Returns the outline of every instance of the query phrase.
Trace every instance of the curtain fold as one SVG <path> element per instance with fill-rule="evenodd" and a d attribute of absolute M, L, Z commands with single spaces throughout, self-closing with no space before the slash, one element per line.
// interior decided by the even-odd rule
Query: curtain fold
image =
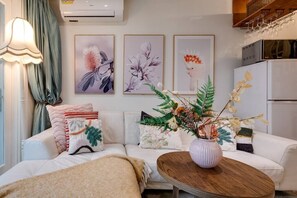
<path fill-rule="evenodd" d="M 61 101 L 62 74 L 61 43 L 59 26 L 54 13 L 49 4 L 49 0 L 24 0 L 24 8 L 25 18 L 32 24 L 35 35 L 36 44 L 43 55 L 43 62 L 37 65 L 31 64 L 27 64 L 27 71 L 28 79 L 32 95 L 36 103 L 34 111 L 34 116 L 32 130 L 32 136 L 50 127 L 50 123 L 48 113 L 45 106 L 48 104 L 54 105 L 60 103 Z"/>

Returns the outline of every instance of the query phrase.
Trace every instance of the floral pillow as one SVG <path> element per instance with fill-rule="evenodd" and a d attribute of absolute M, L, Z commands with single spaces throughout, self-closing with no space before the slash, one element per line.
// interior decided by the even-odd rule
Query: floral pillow
<path fill-rule="evenodd" d="M 86 152 L 92 152 L 99 151 L 103 150 L 103 135 L 102 130 L 101 121 L 97 119 L 92 119 L 88 120 L 79 118 L 76 118 L 72 119 L 67 119 L 69 131 L 69 148 L 68 153 L 71 154 L 76 154 Z"/>
<path fill-rule="evenodd" d="M 151 149 L 175 149 L 179 150 L 182 149 L 182 143 L 180 133 L 179 131 L 175 131 L 177 132 L 167 130 L 165 131 L 156 126 L 145 125 L 139 124 L 140 130 L 140 142 L 139 146 L 142 148 Z"/>

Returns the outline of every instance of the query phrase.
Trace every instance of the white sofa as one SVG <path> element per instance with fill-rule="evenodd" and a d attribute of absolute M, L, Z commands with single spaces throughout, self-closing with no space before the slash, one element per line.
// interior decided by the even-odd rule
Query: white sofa
<path fill-rule="evenodd" d="M 143 149 L 138 146 L 139 140 L 139 128 L 137 123 L 140 119 L 140 112 L 99 112 L 99 116 L 102 121 L 104 145 L 104 151 L 92 153 L 87 153 L 75 155 L 70 155 L 66 152 L 59 154 L 55 142 L 51 128 L 45 131 L 28 139 L 23 141 L 23 161 L 19 163 L 7 172 L 0 176 L 0 186 L 6 184 L 25 178 L 50 172 L 69 167 L 99 158 L 108 154 L 121 154 L 143 159 L 150 167 L 152 171 L 146 188 L 149 189 L 172 189 L 172 185 L 166 182 L 158 173 L 156 165 L 156 161 L 159 156 L 168 152 L 173 152 L 176 150 L 152 149 Z M 224 151 L 223 154 L 226 157 L 241 161 L 258 169 L 265 173 L 274 181 L 276 190 L 297 190 L 297 174 L 296 170 L 297 164 L 297 141 L 292 140 L 271 135 L 255 131 L 253 139 L 254 154 L 241 151 Z M 182 136 L 183 150 L 187 150 L 193 138 L 193 137 L 185 133 Z"/>

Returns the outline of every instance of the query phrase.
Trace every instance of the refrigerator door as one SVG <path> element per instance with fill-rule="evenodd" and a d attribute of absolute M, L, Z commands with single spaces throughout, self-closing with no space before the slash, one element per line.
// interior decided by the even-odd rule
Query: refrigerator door
<path fill-rule="evenodd" d="M 268 133 L 271 134 L 296 140 L 297 140 L 297 101 L 287 102 L 289 101 L 268 101 L 268 119 L 269 123 L 268 128 Z"/>
<path fill-rule="evenodd" d="M 267 61 L 268 63 L 268 100 L 297 100 L 297 60 L 287 59 L 283 59 L 279 60 L 273 60 Z"/>
<path fill-rule="evenodd" d="M 248 70 L 252 74 L 253 78 L 249 83 L 253 86 L 243 92 L 240 96 L 241 99 L 239 103 L 235 103 L 235 107 L 237 108 L 237 112 L 235 115 L 241 118 L 245 118 L 258 115 L 260 114 L 264 114 L 264 116 L 267 120 L 267 61 L 263 62 L 251 65 L 237 68 L 234 71 L 234 84 L 243 79 L 244 79 L 244 75 Z M 268 126 L 257 120 L 254 125 L 254 129 L 267 133 Z"/>

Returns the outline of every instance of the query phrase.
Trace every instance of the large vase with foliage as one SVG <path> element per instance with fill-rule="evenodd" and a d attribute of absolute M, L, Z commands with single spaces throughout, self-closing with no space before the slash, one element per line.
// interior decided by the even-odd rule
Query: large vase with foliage
<path fill-rule="evenodd" d="M 212 108 L 214 100 L 214 93 L 215 95 L 214 87 L 210 79 L 198 90 L 195 98 L 191 99 L 185 98 L 174 91 L 163 90 L 163 91 L 158 90 L 155 86 L 148 84 L 153 92 L 160 97 L 163 101 L 159 106 L 159 108 L 152 108 L 161 114 L 160 116 L 153 117 L 148 117 L 139 122 L 142 124 L 149 125 L 158 126 L 164 130 L 177 131 L 178 128 L 197 137 L 198 140 L 195 140 L 191 146 L 190 151 L 193 161 L 203 168 L 207 168 L 216 166 L 222 157 L 222 152 L 220 149 L 218 144 L 223 144 L 223 141 L 232 142 L 230 133 L 223 128 L 227 127 L 232 129 L 235 133 L 239 131 L 241 123 L 248 124 L 254 119 L 258 119 L 266 123 L 268 122 L 263 118 L 263 114 L 256 116 L 246 118 L 230 117 L 225 117 L 221 116 L 224 111 L 227 110 L 232 113 L 237 112 L 233 104 L 240 101 L 240 95 L 246 88 L 250 88 L 252 86 L 248 83 L 252 78 L 250 73 L 246 72 L 244 76 L 244 80 L 239 81 L 231 93 L 230 98 L 220 112 L 215 112 Z M 209 158 L 203 161 L 210 161 L 211 158 L 214 161 L 209 165 L 200 165 L 196 161 L 197 156 L 208 156 Z M 212 146 L 206 146 L 206 145 L 211 142 Z M 203 146 L 200 148 L 196 145 Z M 212 147 L 209 149 L 206 147 Z"/>

